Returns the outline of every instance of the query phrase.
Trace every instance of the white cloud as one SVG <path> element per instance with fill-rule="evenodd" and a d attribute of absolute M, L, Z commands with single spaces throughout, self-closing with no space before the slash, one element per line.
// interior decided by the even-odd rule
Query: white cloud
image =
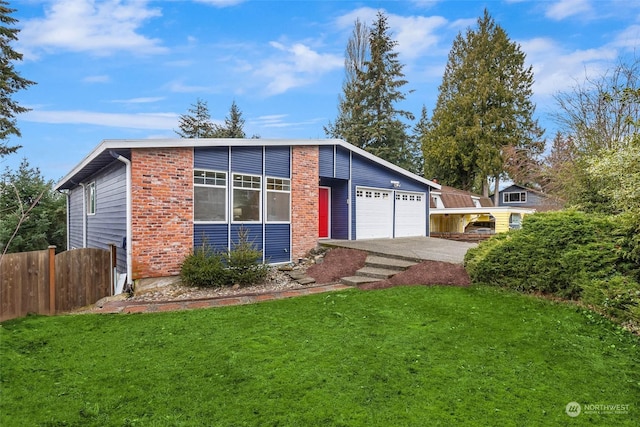
<path fill-rule="evenodd" d="M 168 90 L 175 93 L 189 93 L 208 92 L 212 92 L 212 88 L 204 86 L 187 85 L 180 81 L 175 81 L 168 84 L 167 87 Z"/>
<path fill-rule="evenodd" d="M 617 50 L 605 46 L 595 49 L 580 49 L 572 51 L 565 50 L 554 40 L 547 38 L 535 38 L 520 43 L 522 50 L 527 54 L 527 62 L 532 65 L 535 81 L 533 88 L 535 95 L 545 97 L 567 89 L 584 80 L 585 76 L 593 76 L 598 75 L 605 71 L 611 63 L 617 56 Z"/>
<path fill-rule="evenodd" d="M 394 38 L 398 43 L 396 50 L 401 55 L 406 58 L 415 58 L 423 56 L 431 49 L 436 47 L 441 37 L 439 33 L 439 29 L 446 25 L 448 21 L 444 18 L 439 16 L 426 17 L 422 16 L 417 16 L 403 17 L 396 15 L 389 15 L 389 25 Z"/>
<path fill-rule="evenodd" d="M 25 121 L 52 124 L 86 124 L 117 128 L 138 129 L 170 130 L 174 129 L 177 125 L 179 115 L 174 113 L 143 113 L 135 114 L 107 113 L 78 110 L 50 111 L 40 110 L 33 110 L 22 115 L 21 119 Z"/>
<path fill-rule="evenodd" d="M 589 12 L 593 11 L 592 10 L 589 0 L 561 0 L 548 7 L 545 15 L 551 19 L 558 20 L 562 20 L 568 17 Z"/>
<path fill-rule="evenodd" d="M 632 25 L 621 31 L 619 34 L 618 34 L 613 42 L 614 46 L 623 48 L 628 49 L 637 50 L 640 46 L 640 25 Z"/>
<path fill-rule="evenodd" d="M 24 21 L 19 40 L 26 58 L 36 58 L 39 53 L 60 50 L 67 50 L 79 52 L 90 52 L 96 55 L 109 55 L 116 51 L 128 51 L 141 54 L 163 53 L 166 49 L 160 46 L 160 40 L 145 37 L 138 32 L 145 20 L 162 15 L 159 10 L 147 7 L 146 0 L 111 0 L 100 2 L 93 0 L 55 0 L 45 8 L 45 17 Z"/>
<path fill-rule="evenodd" d="M 260 78 L 269 80 L 266 87 L 268 95 L 273 95 L 283 93 L 292 88 L 303 86 L 316 81 L 321 75 L 343 66 L 343 60 L 342 56 L 318 53 L 305 44 L 298 43 L 288 46 L 278 42 L 269 42 L 270 46 L 284 54 L 279 56 L 274 55 L 262 61 L 261 65 L 255 69 L 254 74 Z"/>

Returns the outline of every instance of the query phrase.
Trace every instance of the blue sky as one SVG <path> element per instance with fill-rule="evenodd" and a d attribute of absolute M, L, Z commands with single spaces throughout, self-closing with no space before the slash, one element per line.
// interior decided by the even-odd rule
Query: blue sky
<path fill-rule="evenodd" d="M 534 87 L 537 116 L 551 140 L 555 127 L 549 116 L 556 108 L 553 95 L 614 67 L 618 59 L 640 54 L 640 2 L 627 0 L 469 1 L 354 1 L 130 0 L 11 0 L 21 33 L 14 48 L 25 56 L 16 67 L 22 76 L 39 83 L 13 97 L 32 111 L 17 118 L 23 137 L 9 142 L 24 145 L 16 154 L 0 159 L 0 168 L 16 168 L 24 156 L 48 178 L 57 181 L 82 159 L 103 139 L 176 137 L 178 119 L 199 98 L 207 102 L 213 121 L 223 121 L 234 99 L 244 116 L 246 134 L 270 138 L 324 138 L 323 126 L 335 118 L 344 75 L 344 50 L 356 18 L 371 24 L 378 9 L 386 12 L 408 82 L 406 90 L 413 90 L 401 107 L 418 116 L 423 104 L 430 112 L 434 107 L 448 53 L 456 34 L 474 26 L 485 8 L 527 55 L 527 64 L 532 66 L 536 81 Z"/>

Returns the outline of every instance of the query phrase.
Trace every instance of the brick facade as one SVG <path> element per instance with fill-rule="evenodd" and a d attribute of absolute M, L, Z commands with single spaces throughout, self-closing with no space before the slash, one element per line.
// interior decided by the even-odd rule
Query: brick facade
<path fill-rule="evenodd" d="M 310 250 L 317 246 L 318 238 L 318 188 L 319 166 L 319 151 L 317 146 L 293 146 L 292 151 L 291 213 L 292 243 L 291 253 L 293 262 L 302 257 Z"/>
<path fill-rule="evenodd" d="M 193 147 L 161 149 L 156 148 L 131 150 L 132 173 L 132 231 L 133 279 L 173 276 L 180 274 L 180 264 L 193 246 Z"/>

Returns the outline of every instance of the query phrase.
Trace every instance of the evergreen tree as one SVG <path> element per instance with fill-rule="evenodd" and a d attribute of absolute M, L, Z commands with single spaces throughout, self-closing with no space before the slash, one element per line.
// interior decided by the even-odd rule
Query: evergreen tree
<path fill-rule="evenodd" d="M 210 138 L 214 137 L 215 127 L 211 120 L 207 104 L 207 102 L 198 98 L 195 104 L 192 104 L 192 108 L 188 109 L 189 114 L 181 115 L 179 119 L 179 130 L 174 131 L 182 138 Z"/>
<path fill-rule="evenodd" d="M 343 83 L 343 95 L 339 95 L 338 116 L 334 123 L 330 123 L 323 128 L 327 137 L 342 139 L 359 147 L 363 147 L 365 143 L 363 116 L 363 98 L 360 81 L 365 69 L 365 64 L 369 58 L 369 30 L 364 22 L 356 20 L 354 26 L 353 31 L 348 41 L 345 53 L 345 79 Z"/>
<path fill-rule="evenodd" d="M 347 46 L 345 61 L 346 76 L 343 85 L 343 94 L 340 99 L 338 119 L 324 128 L 329 137 L 342 138 L 348 142 L 399 166 L 416 171 L 420 155 L 416 158 L 410 147 L 411 141 L 407 134 L 408 125 L 401 119 L 413 120 L 414 116 L 410 112 L 398 109 L 395 104 L 405 99 L 406 94 L 401 89 L 407 82 L 402 71 L 403 66 L 397 59 L 398 53 L 394 51 L 397 44 L 390 36 L 387 17 L 379 11 L 376 21 L 370 29 L 357 20 L 352 35 Z"/>
<path fill-rule="evenodd" d="M 438 176 L 445 184 L 472 191 L 482 191 L 484 195 L 489 195 L 488 180 L 493 179 L 496 185 L 496 194 L 500 177 L 507 169 L 505 150 L 509 146 L 534 156 L 540 152 L 542 131 L 533 117 L 535 106 L 531 101 L 533 80 L 532 67 L 524 68 L 525 55 L 517 44 L 510 41 L 506 33 L 489 15 L 485 9 L 483 17 L 479 19 L 477 30 L 468 29 L 464 38 L 461 33 L 456 37 L 449 55 L 438 97 L 431 121 L 431 129 L 423 140 L 426 176 Z"/>
<path fill-rule="evenodd" d="M 407 82 L 402 71 L 403 66 L 397 59 L 398 53 L 393 50 L 398 43 L 390 37 L 387 18 L 382 12 L 378 12 L 376 21 L 371 28 L 369 37 L 370 53 L 370 59 L 365 62 L 365 70 L 359 82 L 363 97 L 363 110 L 364 139 L 362 148 L 390 162 L 410 170 L 414 162 L 408 146 L 409 139 L 406 131 L 408 127 L 401 119 L 414 120 L 414 115 L 407 111 L 397 109 L 396 104 L 406 98 L 402 88 Z"/>
<path fill-rule="evenodd" d="M 17 126 L 15 116 L 30 110 L 21 106 L 15 101 L 11 99 L 11 96 L 18 91 L 36 83 L 22 77 L 14 68 L 13 62 L 22 60 L 22 55 L 11 48 L 10 43 L 17 40 L 18 29 L 9 27 L 18 21 L 9 15 L 16 10 L 8 7 L 8 2 L 0 0 L 0 107 L 1 111 L 0 118 L 0 157 L 4 156 L 17 150 L 20 146 L 10 146 L 7 141 L 12 134 L 20 138 L 21 134 Z"/>
<path fill-rule="evenodd" d="M 243 128 L 245 121 L 242 117 L 242 113 L 235 102 L 233 101 L 228 115 L 225 119 L 225 124 L 222 126 L 214 125 L 213 137 L 218 138 L 247 138 Z"/>
<path fill-rule="evenodd" d="M 7 168 L 4 173 L 0 182 L 0 253 L 6 249 L 11 253 L 46 249 L 50 245 L 55 245 L 60 250 L 64 250 L 66 246 L 66 202 L 63 196 L 53 190 L 54 182 L 45 180 L 37 167 L 33 169 L 24 158 L 17 171 L 13 172 Z M 34 207 L 27 213 L 31 206 Z"/>

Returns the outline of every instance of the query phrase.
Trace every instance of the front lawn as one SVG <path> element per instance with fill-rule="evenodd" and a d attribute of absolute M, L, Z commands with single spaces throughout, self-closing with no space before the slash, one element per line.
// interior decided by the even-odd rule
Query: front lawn
<path fill-rule="evenodd" d="M 52 317 L 31 317 L 5 322 L 0 328 L 0 426 L 356 426 L 495 425 L 636 425 L 640 415 L 640 340 L 598 316 L 571 305 L 556 303 L 491 287 L 401 287 L 375 291 L 352 290 L 236 307 L 140 315 L 83 315 Z M 580 402 L 582 413 L 574 418 L 565 414 L 567 403 Z M 615 411 L 598 405 L 619 405 Z"/>

